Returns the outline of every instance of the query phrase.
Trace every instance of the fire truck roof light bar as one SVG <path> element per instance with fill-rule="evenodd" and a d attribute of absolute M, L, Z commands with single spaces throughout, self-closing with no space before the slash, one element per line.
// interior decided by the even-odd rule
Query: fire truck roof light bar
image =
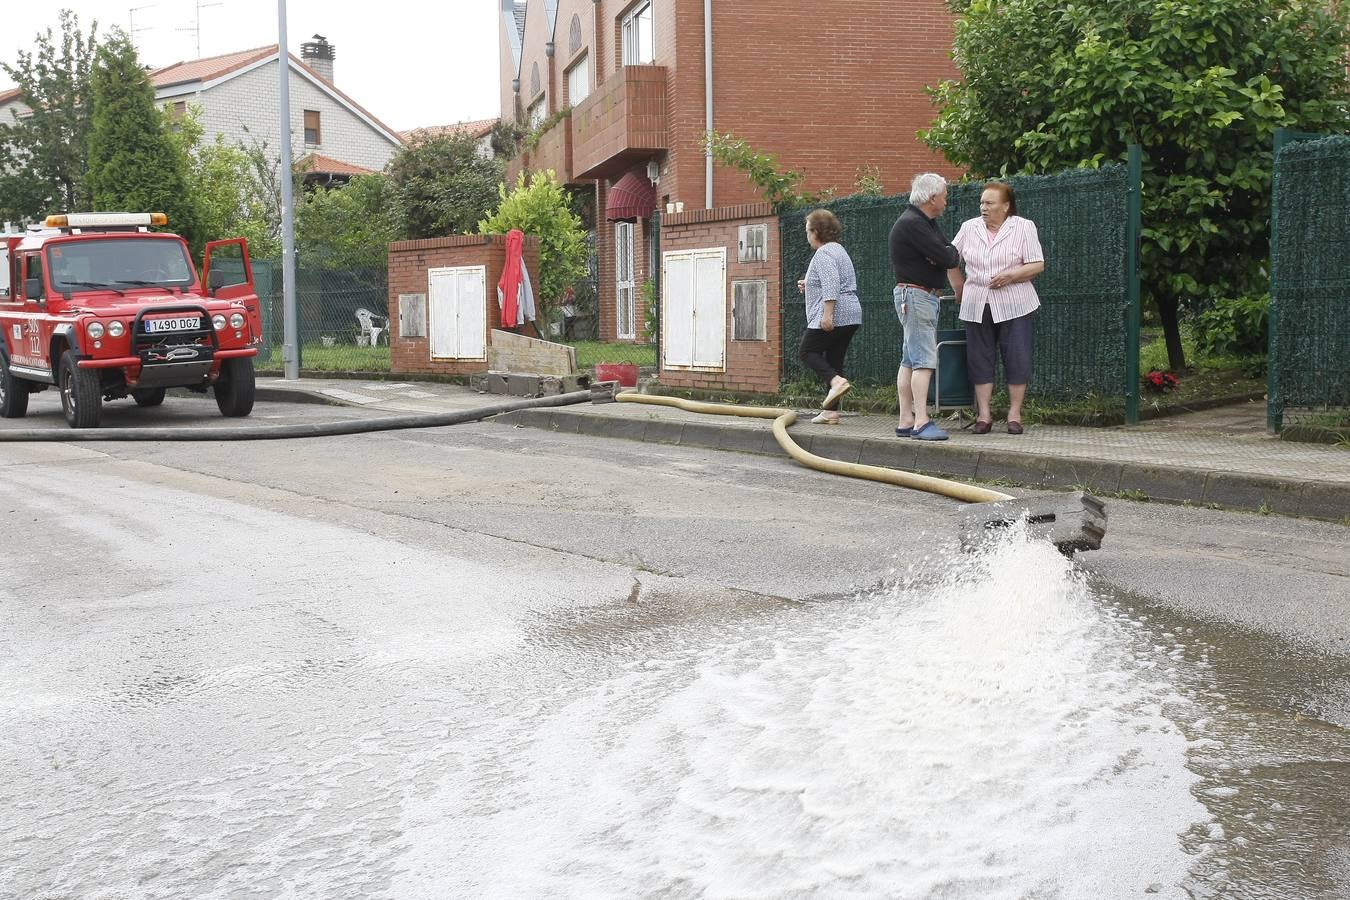
<path fill-rule="evenodd" d="M 46 227 L 51 228 L 83 228 L 133 226 L 165 226 L 168 222 L 166 214 L 162 213 L 77 213 L 62 215 L 51 215 L 46 218 Z"/>

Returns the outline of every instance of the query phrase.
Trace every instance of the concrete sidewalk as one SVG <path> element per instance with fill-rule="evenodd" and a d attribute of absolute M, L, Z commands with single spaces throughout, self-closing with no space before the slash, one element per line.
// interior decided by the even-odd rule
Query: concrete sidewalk
<path fill-rule="evenodd" d="M 1136 495 L 1162 501 L 1263 511 L 1350 523 L 1350 450 L 1341 447 L 1281 441 L 1263 432 L 1261 403 L 1163 419 L 1133 427 L 1091 428 L 1063 426 L 1030 426 L 1022 437 L 1005 434 L 1000 423 L 989 436 L 954 429 L 950 441 L 933 443 L 895 437 L 893 417 L 845 414 L 839 426 L 810 425 L 814 411 L 802 410 L 792 436 L 806 450 L 830 458 L 959 478 L 1048 489 L 1079 487 L 1101 495 Z M 493 421 L 570 433 L 774 455 L 781 454 L 766 420 L 703 415 L 671 408 L 624 403 L 518 411 Z M 259 378 L 259 399 L 360 406 L 386 412 L 428 413 L 472 408 L 504 399 L 454 385 L 418 382 Z"/>

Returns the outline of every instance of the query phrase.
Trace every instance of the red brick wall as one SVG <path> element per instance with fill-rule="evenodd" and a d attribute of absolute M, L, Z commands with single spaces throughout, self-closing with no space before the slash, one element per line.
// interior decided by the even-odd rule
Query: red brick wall
<path fill-rule="evenodd" d="M 731 131 L 759 150 L 776 154 L 782 166 L 804 173 L 806 190 L 832 189 L 840 195 L 852 192 L 861 166 L 876 165 L 887 193 L 904 192 L 917 172 L 933 170 L 955 177 L 959 172 L 918 142 L 915 131 L 931 124 L 935 111 L 923 89 L 957 73 L 950 59 L 954 20 L 943 0 L 915 0 L 905 3 L 859 0 L 838 11 L 818 5 L 747 0 L 714 4 L 714 126 L 721 132 Z M 661 192 L 693 209 L 704 204 L 704 155 L 698 138 L 704 127 L 703 0 L 654 0 L 656 66 L 666 67 L 668 133 Z M 574 59 L 567 46 L 571 16 L 579 13 L 597 87 L 615 72 L 622 54 L 620 20 L 634 0 L 560 0 L 555 32 L 548 33 L 543 0 L 530 0 L 523 51 L 521 101 L 528 106 L 531 65 L 538 61 L 545 86 L 551 78 L 559 95 L 566 65 Z M 714 205 L 721 206 L 760 200 L 741 173 L 719 167 L 714 176 Z M 512 114 L 509 80 L 503 91 L 503 116 Z M 552 38 L 558 47 L 553 58 L 546 57 L 544 44 Z M 550 97 L 549 107 L 556 110 L 561 98 Z M 503 35 L 501 53 L 510 57 Z"/>
<path fill-rule="evenodd" d="M 816 5 L 757 2 L 714 3 L 714 128 L 746 140 L 757 150 L 777 155 L 781 167 L 804 173 L 806 190 L 833 189 L 839 196 L 853 192 L 859 167 L 876 165 L 887 193 L 905 192 L 915 173 L 932 170 L 955 178 L 960 172 L 918 142 L 915 132 L 931 124 L 936 111 L 923 89 L 957 74 L 950 58 L 954 21 L 943 0 L 912 0 L 906 3 L 860 0 L 839 11 Z M 704 127 L 703 0 L 671 0 L 677 4 L 677 58 L 671 73 L 669 162 L 674 172 L 661 189 L 691 208 L 704 206 L 704 154 L 698 138 Z M 718 166 L 714 175 L 714 206 L 760 200 L 742 173 Z"/>
<path fill-rule="evenodd" d="M 760 203 L 709 210 L 700 210 L 664 216 L 661 237 L 662 254 L 670 251 L 724 247 L 727 252 L 726 317 L 726 366 L 723 372 L 686 371 L 662 368 L 659 377 L 660 383 L 673 387 L 758 393 L 776 393 L 780 379 L 782 339 L 781 326 L 781 283 L 778 221 L 768 204 Z M 767 282 L 766 305 L 766 341 L 734 341 L 732 315 L 733 281 L 762 279 Z M 737 263 L 739 228 L 742 224 L 767 224 L 768 238 L 766 261 L 751 263 Z"/>
<path fill-rule="evenodd" d="M 398 295 L 418 292 L 427 295 L 428 313 L 430 304 L 428 270 L 432 268 L 482 265 L 486 267 L 485 298 L 489 336 L 491 329 L 500 328 L 500 312 L 497 302 L 496 287 L 501 277 L 505 256 L 505 236 L 466 235 L 391 243 L 389 249 L 388 301 L 391 336 L 391 372 L 396 373 L 424 373 L 464 375 L 487 371 L 486 361 L 457 362 L 430 359 L 430 337 L 403 337 L 399 332 Z M 526 236 L 523 257 L 536 289 L 538 284 L 538 238 Z M 525 333 L 532 335 L 527 324 Z"/>

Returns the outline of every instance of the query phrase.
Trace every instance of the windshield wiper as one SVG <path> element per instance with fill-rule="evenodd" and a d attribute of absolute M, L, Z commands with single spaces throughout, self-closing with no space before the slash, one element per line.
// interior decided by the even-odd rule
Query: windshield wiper
<path fill-rule="evenodd" d="M 176 289 L 181 292 L 181 288 L 174 285 L 167 285 L 162 283 L 133 280 L 117 280 L 115 284 L 127 285 L 132 287 L 149 288 L 158 288 L 163 289 L 172 294 Z"/>
<path fill-rule="evenodd" d="M 58 288 L 76 287 L 81 288 L 107 290 L 113 291 L 120 295 L 125 295 L 126 291 L 108 284 L 84 281 L 59 281 Z M 63 290 L 62 293 L 68 293 Z"/>

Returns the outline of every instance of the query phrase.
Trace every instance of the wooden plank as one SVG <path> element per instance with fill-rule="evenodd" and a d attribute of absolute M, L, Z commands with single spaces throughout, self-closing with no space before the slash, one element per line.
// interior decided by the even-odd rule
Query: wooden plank
<path fill-rule="evenodd" d="M 496 372 L 507 372 L 562 376 L 578 374 L 574 347 L 495 329 L 491 333 L 491 339 L 488 354 L 489 369 Z"/>

